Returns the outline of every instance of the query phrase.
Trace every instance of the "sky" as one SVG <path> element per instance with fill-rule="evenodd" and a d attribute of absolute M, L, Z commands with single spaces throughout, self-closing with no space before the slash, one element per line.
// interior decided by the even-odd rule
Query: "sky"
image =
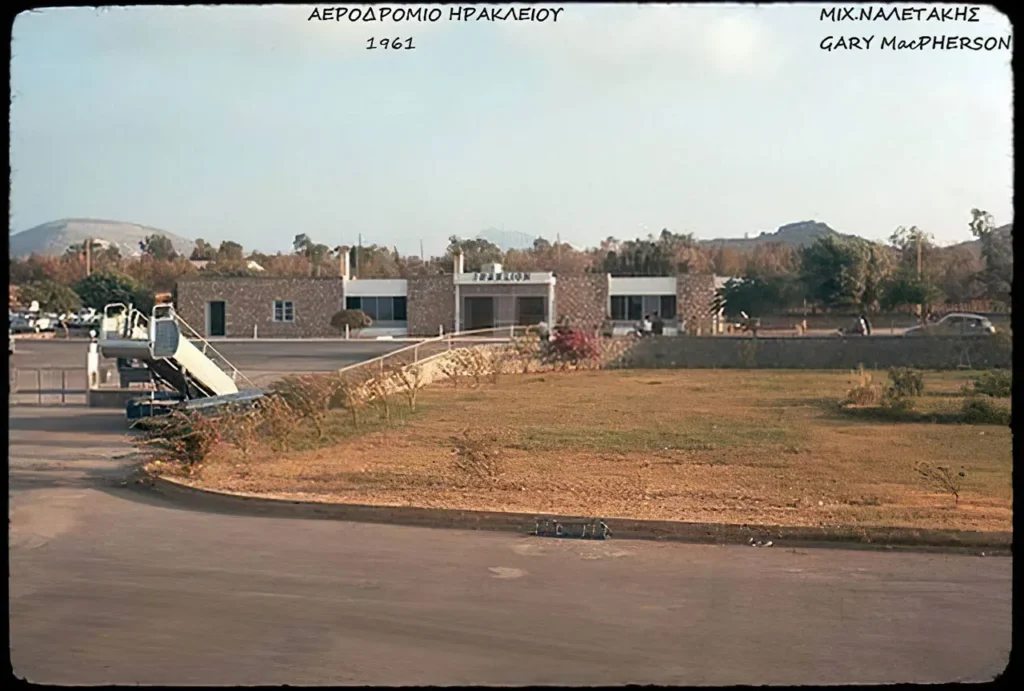
<path fill-rule="evenodd" d="M 255 251 L 287 251 L 299 232 L 325 244 L 377 243 L 413 253 L 441 253 L 451 235 L 470 237 L 491 226 L 591 247 L 607 236 L 634 237 L 669 229 L 703 238 L 752 236 L 790 222 L 820 220 L 840 231 L 883 240 L 899 225 L 918 225 L 944 244 L 967 240 L 971 208 L 987 209 L 999 224 L 1012 222 L 1012 51 L 882 51 L 882 36 L 910 39 L 924 35 L 1011 36 L 1010 20 L 993 8 L 981 7 L 978 22 L 821 22 L 821 5 L 536 4 L 561 10 L 555 22 L 450 20 L 447 6 L 440 22 L 309 21 L 314 6 L 59 8 L 18 14 L 13 27 L 11 103 L 12 232 L 69 216 L 137 222 L 191 238 L 236 241 Z M 870 50 L 822 50 L 825 36 L 876 36 Z M 370 37 L 413 37 L 414 50 L 365 49 Z"/>

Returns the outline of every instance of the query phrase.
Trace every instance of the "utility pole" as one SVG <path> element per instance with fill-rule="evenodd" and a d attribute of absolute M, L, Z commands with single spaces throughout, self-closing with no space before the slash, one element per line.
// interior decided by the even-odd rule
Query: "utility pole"
<path fill-rule="evenodd" d="M 917 275 L 920 280 L 922 273 L 922 252 L 921 233 L 918 229 L 916 236 L 917 244 Z"/>
<path fill-rule="evenodd" d="M 85 253 L 86 275 L 87 277 L 91 275 L 92 265 L 92 256 L 91 251 L 93 242 L 93 238 L 86 238 Z"/>
<path fill-rule="evenodd" d="M 426 261 L 425 260 L 424 247 L 422 239 L 420 241 L 420 253 L 421 263 Z"/>
<path fill-rule="evenodd" d="M 359 278 L 360 261 L 361 249 L 361 232 L 358 236 L 358 240 L 356 256 L 355 261 L 355 278 Z"/>
<path fill-rule="evenodd" d="M 915 228 L 916 241 L 917 247 L 917 274 L 919 285 L 921 285 L 922 273 L 922 234 L 920 229 Z M 924 305 L 922 302 L 919 306 L 919 316 L 924 320 Z"/>

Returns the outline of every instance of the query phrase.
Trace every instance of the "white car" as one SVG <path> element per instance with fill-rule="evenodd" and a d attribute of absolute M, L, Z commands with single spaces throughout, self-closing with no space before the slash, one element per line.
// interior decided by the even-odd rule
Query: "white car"
<path fill-rule="evenodd" d="M 913 327 L 904 332 L 904 336 L 914 337 L 935 335 L 986 336 L 996 333 L 996 328 L 989 319 L 981 315 L 966 313 L 951 313 L 936 322 Z"/>

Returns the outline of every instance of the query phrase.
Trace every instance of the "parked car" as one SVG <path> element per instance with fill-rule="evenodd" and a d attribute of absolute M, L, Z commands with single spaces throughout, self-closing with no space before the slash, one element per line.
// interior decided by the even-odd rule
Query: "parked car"
<path fill-rule="evenodd" d="M 42 315 L 31 313 L 26 314 L 16 314 L 9 319 L 9 329 L 14 333 L 23 333 L 53 331 L 55 327 L 55 320 L 47 315 Z"/>
<path fill-rule="evenodd" d="M 937 335 L 958 336 L 987 336 L 996 333 L 996 328 L 989 319 L 981 315 L 965 313 L 952 313 L 945 316 L 936 322 L 921 325 L 908 329 L 903 335 L 912 337 Z"/>

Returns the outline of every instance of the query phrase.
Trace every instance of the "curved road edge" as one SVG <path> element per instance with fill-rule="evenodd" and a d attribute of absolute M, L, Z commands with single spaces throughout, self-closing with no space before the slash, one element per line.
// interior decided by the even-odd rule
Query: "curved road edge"
<path fill-rule="evenodd" d="M 752 541 L 771 541 L 778 547 L 820 547 L 963 553 L 983 553 L 988 556 L 1008 556 L 1012 554 L 1012 533 L 875 527 L 864 528 L 844 526 L 814 528 L 677 522 L 604 517 L 615 538 L 713 544 L 747 544 Z M 592 517 L 347 504 L 280 499 L 197 488 L 166 477 L 148 477 L 140 482 L 156 493 L 184 508 L 242 514 L 257 517 L 323 519 L 363 523 L 379 523 L 431 528 L 509 532 L 525 535 L 533 533 L 538 518 L 566 521 L 587 521 Z"/>

